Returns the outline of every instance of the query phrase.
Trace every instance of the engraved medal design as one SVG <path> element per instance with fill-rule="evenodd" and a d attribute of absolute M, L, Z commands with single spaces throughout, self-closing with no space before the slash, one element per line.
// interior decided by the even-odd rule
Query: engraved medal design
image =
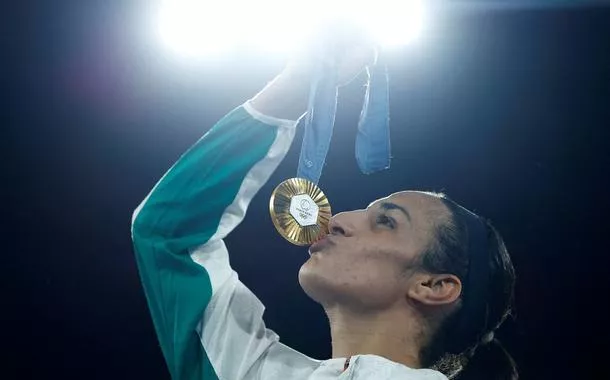
<path fill-rule="evenodd" d="M 272 193 L 269 206 L 272 220 L 280 235 L 293 244 L 302 246 L 309 245 L 316 241 L 322 236 L 328 233 L 328 226 L 331 215 L 331 208 L 327 198 L 318 186 L 309 180 L 302 178 L 291 178 L 280 183 Z"/>

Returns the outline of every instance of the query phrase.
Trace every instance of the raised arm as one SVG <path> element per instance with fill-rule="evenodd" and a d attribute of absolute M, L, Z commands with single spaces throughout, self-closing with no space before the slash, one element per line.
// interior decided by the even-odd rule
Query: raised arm
<path fill-rule="evenodd" d="M 223 379 L 241 379 L 256 360 L 276 338 L 265 330 L 262 320 L 263 306 L 239 281 L 229 265 L 228 254 L 222 239 L 240 223 L 252 198 L 268 179 L 288 151 L 295 132 L 296 120 L 306 109 L 307 89 L 285 71 L 252 100 L 235 109 L 223 118 L 176 162 L 157 184 L 133 214 L 132 235 L 138 266 L 159 341 L 170 372 L 175 379 L 216 379 L 222 374 Z M 243 315 L 233 315 L 229 304 L 235 301 L 235 294 L 240 301 L 237 307 L 244 308 Z M 234 334 L 243 334 L 230 341 L 225 335 L 227 328 L 234 328 Z M 265 339 L 251 339 L 257 334 L 270 335 Z M 244 322 L 250 331 L 235 326 Z"/>
<path fill-rule="evenodd" d="M 310 78 L 309 62 L 296 61 L 256 96 L 224 117 L 176 162 L 157 184 L 133 214 L 132 235 L 139 270 L 158 338 L 171 375 L 176 379 L 207 379 L 238 380 L 246 378 L 282 379 L 311 371 L 316 362 L 280 344 L 276 335 L 266 328 L 262 320 L 264 306 L 240 281 L 230 266 L 227 250 L 222 239 L 242 221 L 250 201 L 272 174 L 286 154 L 294 137 L 297 119 L 306 112 Z M 359 46 L 336 58 L 342 84 L 361 72 L 374 55 L 371 47 Z"/>

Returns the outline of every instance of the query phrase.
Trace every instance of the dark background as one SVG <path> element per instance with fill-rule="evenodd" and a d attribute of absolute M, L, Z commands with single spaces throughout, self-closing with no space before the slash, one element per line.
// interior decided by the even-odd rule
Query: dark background
<path fill-rule="evenodd" d="M 145 17 L 152 2 L 51 1 L 39 5 L 19 1 L 3 6 L 1 78 L 2 92 L 2 279 L 2 378 L 168 379 L 136 269 L 129 233 L 131 213 L 168 167 L 221 116 L 253 95 L 282 68 L 282 59 L 245 51 L 198 62 L 181 61 L 158 47 Z M 336 211 L 363 207 L 376 198 L 403 189 L 442 190 L 464 205 L 493 220 L 506 241 L 518 272 L 516 320 L 505 325 L 499 335 L 516 359 L 524 379 L 544 379 L 605 377 L 608 328 L 608 198 L 605 194 L 610 162 L 610 7 L 585 5 L 570 7 L 553 6 L 499 10 L 465 6 L 437 10 L 431 28 L 416 45 L 390 54 L 393 149 L 392 170 L 370 176 L 359 174 L 354 157 L 354 133 L 362 95 L 361 80 L 347 88 L 341 100 L 335 134 L 321 183 Z M 290 246 L 275 233 L 267 211 L 268 196 L 277 183 L 296 174 L 299 143 L 255 199 L 245 220 L 227 240 L 233 264 L 243 280 L 267 306 L 266 322 L 289 345 L 318 359 L 330 356 L 328 329 L 322 310 L 301 292 L 296 276 L 307 250 Z"/>

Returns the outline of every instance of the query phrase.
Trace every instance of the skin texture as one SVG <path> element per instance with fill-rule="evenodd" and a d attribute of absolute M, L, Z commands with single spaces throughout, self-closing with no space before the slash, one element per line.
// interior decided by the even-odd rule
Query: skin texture
<path fill-rule="evenodd" d="M 375 354 L 414 368 L 420 367 L 419 351 L 445 315 L 458 305 L 462 282 L 452 274 L 431 274 L 419 269 L 418 262 L 422 254 L 433 240 L 435 226 L 448 221 L 449 211 L 436 196 L 422 192 L 406 191 L 393 194 L 372 203 L 366 209 L 340 213 L 332 217 L 329 236 L 310 248 L 310 257 L 302 266 L 299 272 L 299 282 L 306 293 L 323 306 L 329 319 L 333 344 L 333 357 L 347 357 L 358 354 Z"/>
<path fill-rule="evenodd" d="M 449 274 L 430 274 L 417 269 L 417 260 L 433 238 L 434 226 L 447 221 L 450 212 L 435 195 L 418 192 L 400 192 L 375 202 L 365 210 L 358 210 L 337 214 L 332 219 L 328 238 L 310 247 L 312 254 L 299 270 L 299 281 L 306 294 L 323 306 L 329 319 L 334 359 L 359 354 L 374 354 L 414 368 L 420 368 L 419 353 L 447 314 L 455 310 L 461 293 L 461 282 L 456 276 Z M 295 120 L 303 115 L 307 108 L 312 62 L 317 59 L 330 59 L 335 60 L 340 87 L 348 83 L 376 59 L 376 47 L 360 39 L 345 41 L 333 34 L 328 34 L 336 47 L 330 57 L 318 57 L 305 50 L 292 60 L 284 70 L 250 101 L 252 106 L 262 113 L 272 117 Z M 410 219 L 396 209 L 382 211 L 380 202 L 391 202 L 409 211 Z"/>

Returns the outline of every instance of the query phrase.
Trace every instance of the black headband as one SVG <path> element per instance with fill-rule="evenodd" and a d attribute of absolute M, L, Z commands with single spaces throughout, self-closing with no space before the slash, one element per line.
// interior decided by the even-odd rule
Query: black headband
<path fill-rule="evenodd" d="M 460 342 L 470 341 L 474 338 L 479 339 L 481 335 L 486 332 L 487 306 L 487 298 L 489 290 L 490 274 L 489 266 L 487 228 L 486 223 L 475 214 L 464 208 L 458 205 L 465 220 L 468 233 L 468 243 L 469 264 L 468 273 L 464 281 L 463 288 L 462 307 L 461 316 L 458 322 L 456 332 L 461 337 Z"/>

